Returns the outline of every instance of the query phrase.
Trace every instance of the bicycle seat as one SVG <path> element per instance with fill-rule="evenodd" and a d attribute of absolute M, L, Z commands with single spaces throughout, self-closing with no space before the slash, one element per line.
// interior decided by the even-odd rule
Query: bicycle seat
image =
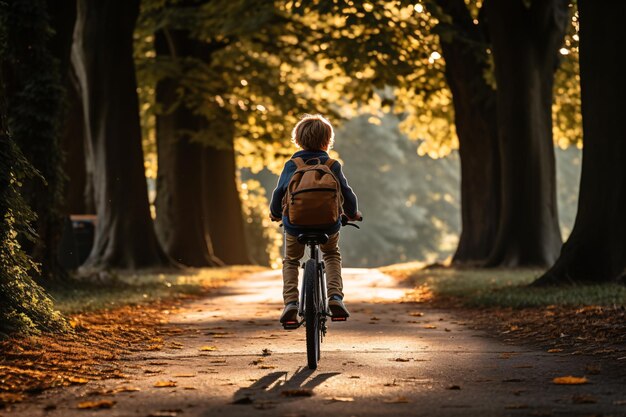
<path fill-rule="evenodd" d="M 306 233 L 298 235 L 297 240 L 300 244 L 324 244 L 328 242 L 329 238 L 328 234 L 316 233 Z"/>

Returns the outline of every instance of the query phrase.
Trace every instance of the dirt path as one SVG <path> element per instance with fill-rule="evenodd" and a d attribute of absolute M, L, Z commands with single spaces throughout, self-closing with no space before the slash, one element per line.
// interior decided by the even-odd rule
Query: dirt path
<path fill-rule="evenodd" d="M 449 312 L 423 308 L 419 305 L 398 303 L 404 292 L 395 287 L 392 279 L 375 270 L 354 269 L 344 271 L 346 302 L 353 315 L 347 323 L 332 323 L 323 347 L 322 360 L 316 372 L 306 369 L 304 329 L 291 332 L 283 331 L 277 320 L 282 308 L 280 296 L 282 282 L 278 272 L 254 274 L 234 283 L 216 296 L 195 302 L 183 312 L 171 317 L 171 324 L 186 330 L 166 341 L 164 350 L 144 353 L 127 359 L 126 380 L 113 380 L 46 392 L 2 415 L 64 417 L 93 415 L 104 416 L 302 416 L 335 415 L 339 417 L 393 415 L 452 416 L 626 416 L 626 381 L 598 371 L 593 359 L 540 352 L 504 344 L 473 330 Z M 589 383 L 584 385 L 554 385 L 551 379 L 565 375 L 587 376 Z M 77 410 L 77 404 L 86 401 L 115 401 L 113 408 L 98 410 Z M 156 388 L 155 383 L 171 381 L 177 386 Z M 139 390 L 105 394 L 120 387 Z"/>

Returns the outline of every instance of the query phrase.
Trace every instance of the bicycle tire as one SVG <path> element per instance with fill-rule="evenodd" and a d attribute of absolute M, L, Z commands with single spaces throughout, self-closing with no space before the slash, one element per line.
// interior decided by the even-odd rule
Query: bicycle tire
<path fill-rule="evenodd" d="M 317 297 L 319 298 L 316 287 L 317 267 L 315 260 L 311 259 L 306 262 L 304 271 L 305 293 L 305 313 L 306 333 L 307 361 L 309 369 L 316 370 L 318 361 L 320 348 L 319 334 L 318 307 Z"/>

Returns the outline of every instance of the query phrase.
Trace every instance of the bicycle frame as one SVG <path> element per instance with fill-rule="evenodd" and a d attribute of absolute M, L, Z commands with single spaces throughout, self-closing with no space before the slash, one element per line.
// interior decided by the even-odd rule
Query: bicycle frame
<path fill-rule="evenodd" d="M 319 306 L 324 317 L 328 315 L 328 308 L 327 285 L 323 262 L 321 259 L 320 251 L 316 243 L 309 243 L 308 246 L 311 259 L 315 260 L 316 265 L 318 266 L 316 275 L 318 280 L 316 288 L 320 292 L 318 300 L 320 300 Z M 301 285 L 299 308 L 298 313 L 300 317 L 304 317 L 305 311 L 305 281 L 303 278 Z M 325 325 L 324 327 L 324 334 L 325 332 Z"/>

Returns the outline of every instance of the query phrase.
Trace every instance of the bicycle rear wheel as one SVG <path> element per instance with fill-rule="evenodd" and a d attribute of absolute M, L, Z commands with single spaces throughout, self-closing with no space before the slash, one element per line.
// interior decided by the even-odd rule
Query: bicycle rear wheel
<path fill-rule="evenodd" d="M 306 262 L 304 271 L 305 303 L 306 342 L 307 348 L 307 360 L 309 369 L 313 370 L 317 368 L 317 364 L 320 356 L 320 333 L 318 315 L 318 300 L 319 296 L 316 283 L 317 279 L 317 266 L 315 260 L 311 259 Z"/>

